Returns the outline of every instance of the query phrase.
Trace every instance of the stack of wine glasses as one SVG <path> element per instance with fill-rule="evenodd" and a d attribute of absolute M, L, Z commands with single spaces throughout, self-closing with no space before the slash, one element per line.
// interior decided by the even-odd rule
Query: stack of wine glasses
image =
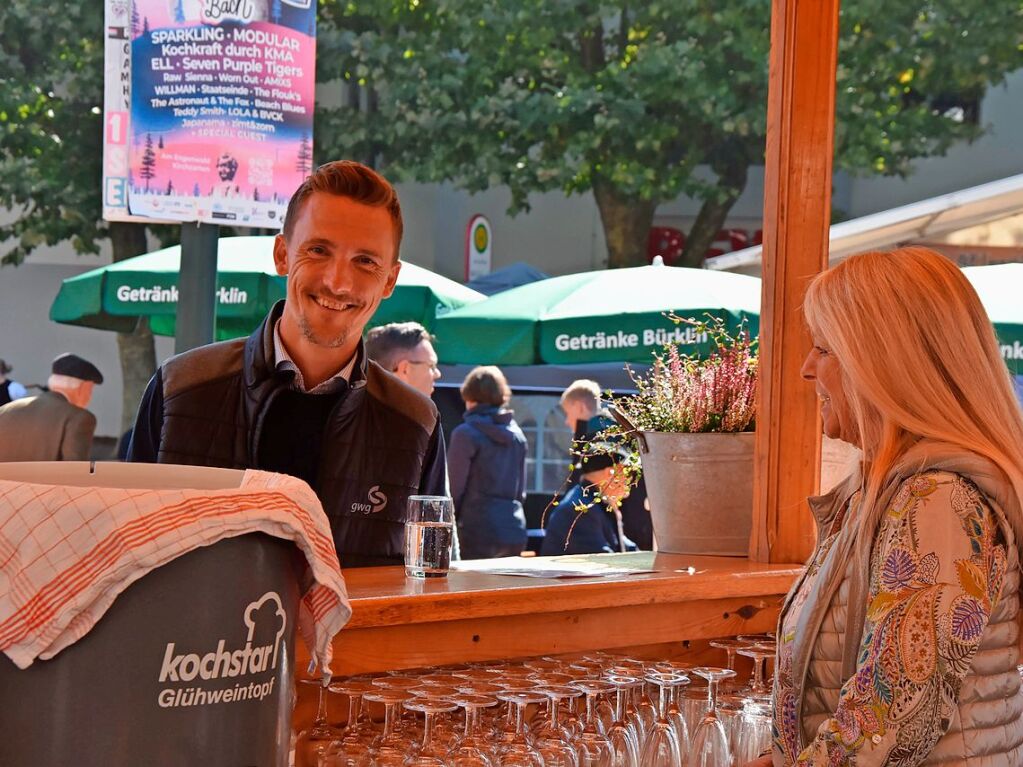
<path fill-rule="evenodd" d="M 295 737 L 295 767 L 734 767 L 756 759 L 771 743 L 770 683 L 766 665 L 774 656 L 774 638 L 757 634 L 710 643 L 726 652 L 725 667 L 695 666 L 676 661 L 653 661 L 600 652 L 570 657 L 544 657 L 511 662 L 489 662 L 335 679 L 325 688 L 316 679 L 304 682 L 319 687 L 317 719 Z M 753 673 L 747 681 L 738 680 L 734 662 L 739 655 L 753 659 Z M 334 722 L 330 710 L 347 710 L 347 721 Z"/>

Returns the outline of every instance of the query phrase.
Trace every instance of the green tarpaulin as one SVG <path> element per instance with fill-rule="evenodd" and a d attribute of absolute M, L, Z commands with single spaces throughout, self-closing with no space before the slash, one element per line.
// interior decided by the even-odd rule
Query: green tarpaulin
<path fill-rule="evenodd" d="M 434 327 L 439 358 L 446 364 L 483 364 L 512 365 L 623 362 L 650 363 L 652 351 L 660 351 L 665 343 L 674 340 L 693 353 L 702 353 L 711 347 L 707 339 L 685 325 L 675 325 L 664 313 L 704 319 L 706 314 L 722 318 L 734 330 L 744 318 L 755 335 L 758 331 L 761 280 L 749 276 L 698 269 L 686 269 L 657 265 L 624 269 L 596 271 L 553 278 L 512 289 L 440 317 Z"/>
<path fill-rule="evenodd" d="M 64 281 L 51 307 L 50 318 L 58 322 L 123 332 L 133 331 L 139 317 L 150 317 L 153 333 L 173 337 L 178 296 L 179 245 L 87 272 Z M 273 236 L 222 238 L 219 242 L 216 305 L 216 338 L 221 340 L 249 335 L 272 304 L 285 296 L 286 280 L 275 272 L 272 255 Z M 417 321 L 431 328 L 439 314 L 482 300 L 485 296 L 460 284 L 404 261 L 394 294 L 382 303 L 371 321 L 373 325 L 397 321 Z"/>

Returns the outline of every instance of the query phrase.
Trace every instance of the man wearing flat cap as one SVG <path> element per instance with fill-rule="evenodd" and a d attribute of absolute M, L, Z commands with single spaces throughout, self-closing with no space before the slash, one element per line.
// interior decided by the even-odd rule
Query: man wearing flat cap
<path fill-rule="evenodd" d="M 636 550 L 636 546 L 624 533 L 621 512 L 622 501 L 629 495 L 629 488 L 624 469 L 628 456 L 619 446 L 607 443 L 591 443 L 582 455 L 577 454 L 574 459 L 581 464 L 581 476 L 578 484 L 571 487 L 562 500 L 548 516 L 540 554 L 544 556 L 568 554 L 612 553 Z"/>
<path fill-rule="evenodd" d="M 28 461 L 89 460 L 96 423 L 96 417 L 86 409 L 91 399 L 94 385 L 103 383 L 103 376 L 94 365 L 74 354 L 62 354 L 53 361 L 47 390 L 37 396 L 22 398 L 0 407 L 0 462 Z"/>

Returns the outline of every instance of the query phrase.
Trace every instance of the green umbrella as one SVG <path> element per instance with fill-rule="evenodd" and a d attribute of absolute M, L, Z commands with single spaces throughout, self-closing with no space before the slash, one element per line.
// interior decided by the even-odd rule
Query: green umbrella
<path fill-rule="evenodd" d="M 159 335 L 174 336 L 181 246 L 174 246 L 87 272 L 64 281 L 51 307 L 50 318 L 57 322 L 124 332 L 133 330 L 140 316 L 149 316 L 153 332 Z M 274 302 L 285 297 L 286 279 L 276 274 L 272 256 L 273 236 L 255 237 L 226 237 L 219 240 L 218 257 L 216 340 L 249 335 Z M 417 321 L 431 328 L 439 314 L 486 298 L 483 294 L 408 262 L 404 261 L 393 296 L 381 303 L 370 323 L 374 325 L 397 321 Z"/>
<path fill-rule="evenodd" d="M 651 362 L 651 352 L 660 351 L 668 341 L 677 341 L 693 353 L 704 353 L 710 346 L 707 339 L 686 325 L 677 326 L 665 316 L 666 311 L 703 320 L 707 314 L 722 318 L 732 330 L 745 318 L 753 334 L 758 332 L 761 280 L 751 276 L 706 270 L 670 267 L 659 265 L 582 273 L 549 279 L 512 289 L 440 317 L 434 327 L 439 358 L 446 364 L 494 364 L 513 365 L 612 362 Z"/>
<path fill-rule="evenodd" d="M 962 270 L 977 292 L 993 324 L 998 337 L 1003 358 L 1014 375 L 1023 376 L 1023 263 L 1009 263 L 986 266 L 968 267 Z"/>

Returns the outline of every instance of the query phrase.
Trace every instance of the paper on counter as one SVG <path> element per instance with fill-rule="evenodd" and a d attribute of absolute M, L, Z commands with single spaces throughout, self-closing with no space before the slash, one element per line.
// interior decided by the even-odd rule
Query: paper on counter
<path fill-rule="evenodd" d="M 510 557 L 452 562 L 450 568 L 455 571 L 538 578 L 571 578 L 616 577 L 657 572 L 650 567 L 652 556 L 644 551 L 639 556 L 598 554 L 594 555 L 577 555 L 553 557 Z"/>

